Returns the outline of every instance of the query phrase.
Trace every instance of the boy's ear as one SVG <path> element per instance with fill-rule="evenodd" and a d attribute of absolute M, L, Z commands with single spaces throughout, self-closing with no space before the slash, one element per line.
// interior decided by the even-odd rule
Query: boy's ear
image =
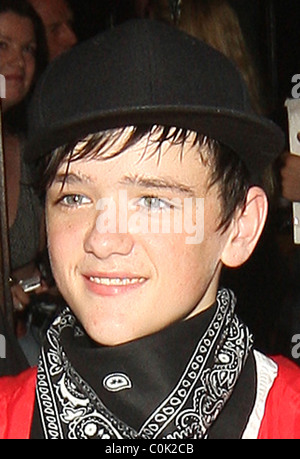
<path fill-rule="evenodd" d="M 245 205 L 242 209 L 238 211 L 230 228 L 227 243 L 222 253 L 221 259 L 224 265 L 234 268 L 244 264 L 251 255 L 254 250 L 263 230 L 266 221 L 268 210 L 268 201 L 265 192 L 261 188 L 254 186 L 249 189 Z"/>

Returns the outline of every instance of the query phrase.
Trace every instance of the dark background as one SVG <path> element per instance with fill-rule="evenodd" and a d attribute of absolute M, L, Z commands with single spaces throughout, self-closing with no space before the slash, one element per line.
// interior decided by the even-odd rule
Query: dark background
<path fill-rule="evenodd" d="M 284 126 L 285 121 L 284 102 L 286 97 L 291 97 L 292 84 L 291 79 L 294 74 L 300 73 L 300 0 L 229 0 L 237 12 L 250 49 L 258 67 L 263 82 L 264 94 L 268 104 L 268 111 L 271 117 Z M 75 28 L 80 40 L 88 38 L 135 15 L 134 0 L 69 0 L 75 13 Z"/>

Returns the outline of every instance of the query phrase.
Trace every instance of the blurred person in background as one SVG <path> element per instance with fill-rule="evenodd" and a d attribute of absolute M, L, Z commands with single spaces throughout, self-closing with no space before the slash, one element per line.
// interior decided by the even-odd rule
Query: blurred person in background
<path fill-rule="evenodd" d="M 43 21 L 46 32 L 49 54 L 49 59 L 52 60 L 75 45 L 77 42 L 77 38 L 73 28 L 73 14 L 71 9 L 66 0 L 29 0 L 32 5 Z"/>
<path fill-rule="evenodd" d="M 3 136 L 8 218 L 10 251 L 11 287 L 12 297 L 16 322 L 17 334 L 22 333 L 18 326 L 24 322 L 20 320 L 31 300 L 30 294 L 25 292 L 21 284 L 26 280 L 36 277 L 42 277 L 37 264 L 39 254 L 45 246 L 43 212 L 40 202 L 32 187 L 32 171 L 23 159 L 23 145 L 27 132 L 27 123 L 26 108 L 36 81 L 46 66 L 48 60 L 46 40 L 43 25 L 39 17 L 31 6 L 24 0 L 1 0 L 0 9 L 0 73 L 5 77 L 6 95 L 2 100 L 3 122 Z M 45 292 L 47 288 L 43 282 L 35 292 L 37 294 Z"/>
<path fill-rule="evenodd" d="M 253 107 L 258 112 L 262 112 L 262 107 L 260 89 L 260 79 L 252 56 L 249 51 L 246 41 L 241 28 L 238 16 L 235 11 L 227 1 L 221 0 L 186 0 L 182 1 L 156 0 L 149 0 L 146 10 L 152 19 L 159 19 L 172 24 L 181 30 L 199 39 L 204 41 L 214 48 L 221 52 L 233 62 L 235 63 L 242 74 L 248 87 Z"/>

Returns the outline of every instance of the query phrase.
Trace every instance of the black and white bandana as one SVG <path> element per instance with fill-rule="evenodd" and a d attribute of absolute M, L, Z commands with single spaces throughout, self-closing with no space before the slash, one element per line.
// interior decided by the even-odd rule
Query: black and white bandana
<path fill-rule="evenodd" d="M 53 439 L 165 439 L 240 438 L 254 403 L 255 393 L 255 373 L 251 349 L 252 337 L 247 328 L 234 313 L 235 300 L 231 291 L 223 289 L 218 292 L 216 304 L 208 310 L 188 320 L 180 322 L 150 336 L 115 347 L 98 346 L 88 338 L 69 308 L 65 308 L 47 332 L 47 339 L 41 353 L 37 377 L 36 406 L 31 437 Z"/>

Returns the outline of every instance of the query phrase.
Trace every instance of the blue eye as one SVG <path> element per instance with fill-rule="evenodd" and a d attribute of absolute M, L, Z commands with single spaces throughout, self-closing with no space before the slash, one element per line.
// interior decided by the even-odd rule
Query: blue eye
<path fill-rule="evenodd" d="M 59 202 L 66 206 L 71 207 L 77 207 L 81 206 L 85 204 L 89 204 L 91 202 L 90 199 L 83 195 L 77 194 L 69 194 L 64 196 L 59 199 Z"/>
<path fill-rule="evenodd" d="M 162 199 L 155 197 L 152 196 L 142 197 L 141 200 L 142 206 L 152 211 L 157 211 L 165 209 L 169 209 L 172 207 L 171 204 Z"/>

